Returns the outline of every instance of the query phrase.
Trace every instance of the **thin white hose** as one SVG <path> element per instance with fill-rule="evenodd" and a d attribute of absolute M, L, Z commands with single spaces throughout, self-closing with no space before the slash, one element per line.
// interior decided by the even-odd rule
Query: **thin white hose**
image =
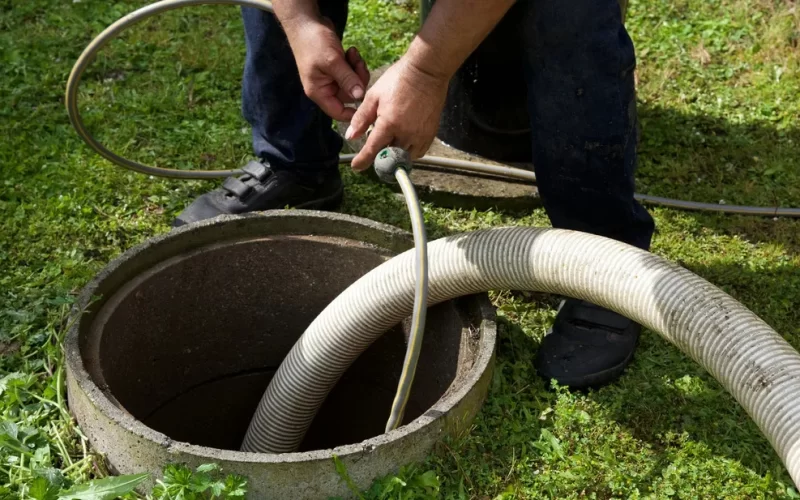
<path fill-rule="evenodd" d="M 545 228 L 500 228 L 469 233 L 437 240 L 429 244 L 429 306 L 457 297 L 497 289 L 541 291 L 583 299 L 615 311 L 655 331 L 699 363 L 724 386 L 745 409 L 774 447 L 796 484 L 800 484 L 800 354 L 761 319 L 723 291 L 690 271 L 649 252 L 606 238 L 585 233 Z M 325 397 L 348 367 L 374 340 L 412 313 L 415 282 L 415 254 L 410 250 L 377 267 L 348 288 L 317 317 L 291 351 L 268 387 L 245 437 L 243 450 L 278 453 L 295 451 Z"/>
<path fill-rule="evenodd" d="M 394 174 L 397 181 L 400 185 L 405 198 L 410 217 L 415 247 L 416 278 L 414 303 L 407 350 L 404 361 L 402 370 L 388 420 L 385 429 L 386 433 L 398 427 L 402 421 L 413 383 L 421 351 L 427 315 L 428 289 L 428 274 L 427 237 L 422 208 L 408 173 L 405 169 L 394 167 Z"/>

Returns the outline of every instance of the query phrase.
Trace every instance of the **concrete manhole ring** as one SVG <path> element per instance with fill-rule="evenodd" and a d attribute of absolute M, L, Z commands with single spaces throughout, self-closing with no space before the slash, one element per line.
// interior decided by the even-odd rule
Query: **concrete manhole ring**
<path fill-rule="evenodd" d="M 466 431 L 486 396 L 493 366 L 496 330 L 494 311 L 484 293 L 430 307 L 422 357 L 403 426 L 387 434 L 382 433 L 405 350 L 405 329 L 399 324 L 371 346 L 348 370 L 320 410 L 299 453 L 263 454 L 236 451 L 251 416 L 274 371 L 310 321 L 347 286 L 381 262 L 413 246 L 409 234 L 395 228 L 342 214 L 292 210 L 218 218 L 191 225 L 151 239 L 115 259 L 85 287 L 73 311 L 73 323 L 65 342 L 69 407 L 93 447 L 105 456 L 112 470 L 121 474 L 150 472 L 154 480 L 166 463 L 218 463 L 225 471 L 248 476 L 250 498 L 310 499 L 349 495 L 331 460 L 335 454 L 344 462 L 352 479 L 363 489 L 375 479 L 426 457 L 441 438 Z"/>

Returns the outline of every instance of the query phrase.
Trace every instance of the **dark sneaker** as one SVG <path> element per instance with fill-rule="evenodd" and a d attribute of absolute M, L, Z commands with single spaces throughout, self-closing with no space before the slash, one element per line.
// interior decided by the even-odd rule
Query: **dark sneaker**
<path fill-rule="evenodd" d="M 537 354 L 536 367 L 540 375 L 548 381 L 555 379 L 559 384 L 574 389 L 596 388 L 614 381 L 620 376 L 633 357 L 641 331 L 640 325 L 618 314 L 587 302 L 574 299 L 568 299 L 562 302 L 551 330 L 544 338 Z"/>
<path fill-rule="evenodd" d="M 338 170 L 333 170 L 329 173 L 320 174 L 316 178 L 301 176 L 290 170 L 272 170 L 268 164 L 252 161 L 242 168 L 245 174 L 239 177 L 228 177 L 221 187 L 198 197 L 181 213 L 173 223 L 173 228 L 224 214 L 237 214 L 289 207 L 301 209 L 334 210 L 341 204 L 343 196 L 343 184 Z"/>

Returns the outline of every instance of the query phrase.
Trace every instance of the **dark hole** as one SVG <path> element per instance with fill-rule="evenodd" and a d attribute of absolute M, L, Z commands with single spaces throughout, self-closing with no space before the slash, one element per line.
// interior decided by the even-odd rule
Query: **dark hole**
<path fill-rule="evenodd" d="M 389 257 L 381 250 L 347 240 L 317 237 L 273 237 L 218 246 L 173 259 L 135 280 L 106 303 L 85 342 L 96 344 L 97 360 L 86 354 L 83 359 L 99 386 L 105 386 L 122 407 L 144 423 L 178 441 L 226 449 L 238 449 L 249 422 L 268 383 L 278 366 L 310 322 L 345 288 Z M 406 348 L 404 331 L 400 324 L 377 341 L 355 361 L 331 393 L 312 424 L 301 450 L 322 449 L 361 441 L 384 432 Z M 448 389 L 458 373 L 470 366 L 469 349 L 461 350 L 462 330 L 469 322 L 450 301 L 430 309 L 420 362 L 405 419 L 406 424 L 428 410 Z"/>

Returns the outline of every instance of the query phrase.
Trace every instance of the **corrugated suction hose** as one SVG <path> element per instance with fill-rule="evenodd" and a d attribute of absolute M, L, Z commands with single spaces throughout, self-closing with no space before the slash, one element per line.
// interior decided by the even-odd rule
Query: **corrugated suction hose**
<path fill-rule="evenodd" d="M 587 300 L 620 313 L 660 334 L 710 372 L 742 405 L 774 447 L 796 484 L 800 484 L 800 355 L 766 323 L 726 293 L 695 274 L 656 255 L 607 238 L 584 233 L 548 228 L 497 228 L 444 238 L 428 244 L 429 274 L 429 306 L 464 295 L 499 289 L 541 291 Z M 379 336 L 411 314 L 414 300 L 415 254 L 409 250 L 369 272 L 337 297 L 313 322 L 285 359 L 264 395 L 244 441 L 243 450 L 278 453 L 296 451 L 323 400 L 352 362 Z"/>

